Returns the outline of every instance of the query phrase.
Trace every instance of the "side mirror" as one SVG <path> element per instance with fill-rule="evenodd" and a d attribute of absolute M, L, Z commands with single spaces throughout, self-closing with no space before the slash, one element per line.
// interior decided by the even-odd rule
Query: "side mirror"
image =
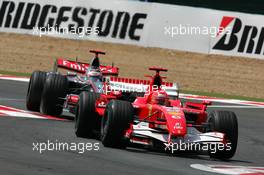
<path fill-rule="evenodd" d="M 174 98 L 179 98 L 179 94 L 180 90 L 179 85 L 178 83 L 173 83 L 173 86 L 171 87 L 165 87 L 167 86 L 162 87 L 163 91 L 164 89 L 168 95 Z"/>
<path fill-rule="evenodd" d="M 174 86 L 176 90 L 178 94 L 178 97 L 180 92 L 180 87 L 179 83 L 173 83 L 173 88 Z"/>

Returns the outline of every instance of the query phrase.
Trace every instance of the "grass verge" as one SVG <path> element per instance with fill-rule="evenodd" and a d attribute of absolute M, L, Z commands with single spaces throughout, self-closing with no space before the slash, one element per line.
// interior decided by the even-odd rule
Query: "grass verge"
<path fill-rule="evenodd" d="M 31 73 L 24 73 L 18 72 L 6 71 L 0 70 L 0 74 L 5 75 L 21 76 L 26 77 L 30 77 Z"/>
<path fill-rule="evenodd" d="M 227 99 L 231 99 L 244 100 L 251 101 L 260 102 L 264 102 L 264 99 L 251 97 L 241 96 L 229 94 L 225 94 L 210 92 L 201 92 L 189 90 L 184 90 L 184 88 L 181 92 L 183 93 L 197 95 L 203 96 L 214 97 Z"/>

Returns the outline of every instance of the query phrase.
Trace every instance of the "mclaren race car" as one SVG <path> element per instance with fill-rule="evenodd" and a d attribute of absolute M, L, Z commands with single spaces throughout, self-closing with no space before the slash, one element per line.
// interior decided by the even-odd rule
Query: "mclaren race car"
<path fill-rule="evenodd" d="M 190 101 L 183 103 L 179 98 L 179 92 L 177 86 L 173 83 L 169 83 L 163 82 L 163 77 L 159 76 L 161 71 L 167 71 L 166 69 L 153 67 L 149 69 L 157 72 L 152 76 L 150 81 L 130 79 L 123 79 L 120 77 L 114 78 L 113 83 L 125 86 L 134 87 L 138 90 L 141 85 L 145 94 L 137 96 L 133 102 L 121 100 L 114 96 L 85 91 L 80 94 L 75 120 L 75 134 L 79 137 L 92 137 L 94 132 L 99 132 L 102 144 L 107 147 L 113 147 L 124 148 L 132 143 L 131 145 L 140 144 L 146 147 L 163 149 L 167 151 L 178 151 L 181 145 L 184 144 L 186 149 L 193 149 L 203 148 L 212 158 L 227 159 L 233 157 L 236 151 L 238 135 L 238 127 L 236 114 L 230 111 L 217 111 L 207 112 L 207 106 L 212 103 L 205 101 L 199 103 Z"/>
<path fill-rule="evenodd" d="M 60 58 L 57 59 L 54 65 L 54 70 L 51 72 L 36 71 L 32 73 L 29 84 L 27 94 L 26 101 L 27 109 L 33 111 L 40 111 L 44 114 L 58 116 L 62 113 L 63 109 L 67 109 L 70 113 L 75 113 L 76 104 L 78 103 L 78 97 L 80 92 L 84 91 L 97 93 L 99 94 L 104 92 L 104 82 L 106 77 L 113 76 L 113 77 L 118 76 L 119 70 L 117 67 L 100 65 L 99 54 L 104 54 L 106 53 L 98 50 L 91 50 L 90 52 L 95 54 L 95 57 L 92 59 L 90 64 L 76 61 L 71 61 L 66 59 Z M 58 72 L 58 68 L 69 70 L 66 75 Z"/>

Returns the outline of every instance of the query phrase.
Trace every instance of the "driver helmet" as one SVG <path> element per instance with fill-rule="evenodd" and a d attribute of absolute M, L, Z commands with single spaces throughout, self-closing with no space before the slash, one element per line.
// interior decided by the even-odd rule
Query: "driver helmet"
<path fill-rule="evenodd" d="M 86 74 L 87 74 L 88 77 L 97 77 L 101 79 L 102 78 L 102 74 L 99 68 L 92 68 L 88 69 Z"/>
<path fill-rule="evenodd" d="M 165 105 L 167 106 L 169 102 L 169 98 L 167 93 L 163 90 L 161 90 L 153 92 L 152 97 L 152 101 L 154 104 Z"/>

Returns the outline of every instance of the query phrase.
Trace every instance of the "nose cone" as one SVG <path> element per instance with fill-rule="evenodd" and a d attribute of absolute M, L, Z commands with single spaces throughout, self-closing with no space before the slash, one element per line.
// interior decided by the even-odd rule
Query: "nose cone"
<path fill-rule="evenodd" d="M 182 111 L 178 111 L 180 112 L 170 113 L 168 113 L 166 117 L 167 121 L 167 125 L 169 132 L 172 136 L 185 136 L 187 132 L 186 121 L 184 114 Z"/>

